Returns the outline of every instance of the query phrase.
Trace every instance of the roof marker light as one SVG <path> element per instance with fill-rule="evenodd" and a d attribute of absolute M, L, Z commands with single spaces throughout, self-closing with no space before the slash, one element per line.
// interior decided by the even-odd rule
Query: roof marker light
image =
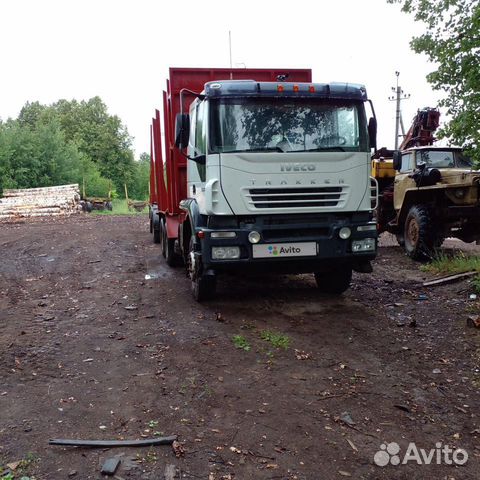
<path fill-rule="evenodd" d="M 315 89 L 314 85 L 310 85 L 309 88 L 309 92 L 311 93 L 315 93 Z"/>
<path fill-rule="evenodd" d="M 279 84 L 278 86 L 277 84 L 277 91 L 281 93 L 285 92 L 284 91 L 284 86 Z"/>
<path fill-rule="evenodd" d="M 299 92 L 299 87 L 298 85 L 294 85 L 293 87 L 293 91 L 297 93 Z"/>

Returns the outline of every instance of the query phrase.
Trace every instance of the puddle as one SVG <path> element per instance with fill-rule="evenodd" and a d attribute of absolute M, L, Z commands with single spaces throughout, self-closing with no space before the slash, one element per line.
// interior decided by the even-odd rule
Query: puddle
<path fill-rule="evenodd" d="M 145 280 L 151 280 L 171 278 L 175 272 L 171 268 L 165 265 L 165 266 L 159 262 L 158 264 L 153 264 L 153 261 L 151 265 L 149 263 L 147 272 L 145 275 Z"/>

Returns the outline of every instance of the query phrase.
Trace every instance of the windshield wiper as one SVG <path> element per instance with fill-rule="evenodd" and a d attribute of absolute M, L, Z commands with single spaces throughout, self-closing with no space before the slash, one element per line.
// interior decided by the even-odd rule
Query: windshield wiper
<path fill-rule="evenodd" d="M 241 149 L 224 151 L 218 152 L 221 153 L 238 153 L 259 152 L 279 152 L 284 153 L 284 150 L 277 146 L 273 147 L 257 147 L 250 149 Z"/>
<path fill-rule="evenodd" d="M 345 148 L 344 148 L 340 146 L 334 146 L 330 147 L 319 147 L 308 149 L 303 150 L 304 152 L 321 151 L 337 151 L 344 152 L 346 151 Z"/>

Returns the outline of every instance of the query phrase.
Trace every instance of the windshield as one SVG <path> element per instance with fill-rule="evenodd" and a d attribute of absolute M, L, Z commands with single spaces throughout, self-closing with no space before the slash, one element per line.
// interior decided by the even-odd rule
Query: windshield
<path fill-rule="evenodd" d="M 291 152 L 324 150 L 337 151 L 368 151 L 367 133 L 363 103 L 322 99 L 288 98 L 228 98 L 210 102 L 211 120 L 211 151 L 223 153 L 232 152 L 265 151 Z"/>
<path fill-rule="evenodd" d="M 466 168 L 470 169 L 472 165 L 470 158 L 466 157 L 462 152 L 458 151 L 447 150 L 443 151 L 439 150 L 422 150 L 418 152 L 420 153 L 418 164 L 424 163 L 430 168 Z"/>

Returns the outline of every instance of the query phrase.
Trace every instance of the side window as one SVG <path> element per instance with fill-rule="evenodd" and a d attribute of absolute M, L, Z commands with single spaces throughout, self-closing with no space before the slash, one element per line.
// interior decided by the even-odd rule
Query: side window
<path fill-rule="evenodd" d="M 195 144 L 195 155 L 206 155 L 206 132 L 205 109 L 205 102 L 199 102 L 196 107 L 196 111 Z M 197 163 L 197 167 L 201 182 L 205 182 L 206 178 L 206 165 Z"/>
<path fill-rule="evenodd" d="M 206 133 L 205 127 L 204 116 L 204 102 L 199 102 L 196 109 L 196 126 L 195 139 L 196 155 L 206 154 L 206 137 L 205 133 Z"/>
<path fill-rule="evenodd" d="M 192 156 L 195 155 L 195 146 L 194 144 L 195 140 L 196 118 L 196 108 L 191 108 L 190 111 L 190 123 L 189 144 L 189 150 L 188 154 Z"/>
<path fill-rule="evenodd" d="M 413 166 L 412 165 L 412 156 L 411 152 L 406 154 L 402 155 L 402 159 L 401 168 L 400 172 L 402 173 L 412 171 Z"/>

